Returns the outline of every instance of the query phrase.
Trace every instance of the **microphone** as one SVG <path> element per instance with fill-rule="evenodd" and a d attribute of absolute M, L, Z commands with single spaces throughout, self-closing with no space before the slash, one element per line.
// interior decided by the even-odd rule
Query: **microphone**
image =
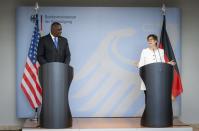
<path fill-rule="evenodd" d="M 159 50 L 159 48 L 157 48 L 160 59 L 161 63 L 163 63 Z"/>
<path fill-rule="evenodd" d="M 157 58 L 153 47 L 153 52 L 157 63 Z"/>

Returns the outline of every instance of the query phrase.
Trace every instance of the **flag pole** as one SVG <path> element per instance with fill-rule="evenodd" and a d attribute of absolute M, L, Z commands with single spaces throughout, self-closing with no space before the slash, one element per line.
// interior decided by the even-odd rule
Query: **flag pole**
<path fill-rule="evenodd" d="M 30 16 L 32 17 L 30 18 L 33 23 L 34 23 L 36 19 L 36 15 L 38 14 L 39 8 L 38 2 L 36 2 L 35 5 L 34 10 L 34 14 Z"/>
<path fill-rule="evenodd" d="M 163 37 L 166 38 L 163 40 L 165 41 L 160 43 L 164 44 L 162 43 L 167 44 L 168 48 L 169 49 L 166 49 L 167 51 L 167 56 L 170 52 L 170 55 L 173 55 L 171 56 L 170 57 L 170 59 L 168 55 L 167 57 L 168 61 L 172 61 L 174 59 L 176 63 L 176 61 L 175 56 L 173 50 L 169 39 L 168 36 L 166 29 L 166 11 L 165 0 L 162 0 L 162 7 L 161 9 L 163 18 L 162 27 L 161 35 L 160 40 L 162 36 Z M 172 93 L 171 98 L 173 102 L 176 98 L 176 96 L 177 96 L 183 91 L 180 77 L 177 65 L 177 62 L 175 66 L 174 64 L 174 73 L 173 75 L 175 76 L 172 76 L 176 78 L 172 80 L 176 82 L 172 82 L 176 84 L 174 84 L 172 86 Z M 175 90 L 175 94 L 174 95 L 173 90 Z M 164 53 L 166 52 L 165 50 L 164 48 Z M 163 35 L 162 33 L 163 30 Z M 170 50 L 171 51 L 169 51 L 167 50 Z"/>
<path fill-rule="evenodd" d="M 34 11 L 35 9 L 35 13 L 32 17 L 31 15 L 33 22 L 37 22 L 35 21 L 36 19 L 36 15 L 38 14 L 39 6 L 37 1 L 35 4 Z M 34 118 L 30 120 L 35 121 L 38 123 L 39 120 L 38 117 L 39 119 L 38 114 L 39 116 L 38 111 L 38 107 L 36 107 L 34 111 L 35 111 L 34 116 Z"/>
<path fill-rule="evenodd" d="M 162 11 L 162 15 L 165 16 L 166 14 L 166 6 L 164 2 L 163 2 L 161 10 Z"/>
<path fill-rule="evenodd" d="M 36 2 L 35 5 L 35 11 L 37 15 L 39 8 L 38 2 Z"/>
<path fill-rule="evenodd" d="M 36 16 L 38 14 L 39 6 L 37 1 L 35 4 L 35 10 Z M 35 118 L 38 124 L 38 107 L 36 107 L 35 110 Z"/>

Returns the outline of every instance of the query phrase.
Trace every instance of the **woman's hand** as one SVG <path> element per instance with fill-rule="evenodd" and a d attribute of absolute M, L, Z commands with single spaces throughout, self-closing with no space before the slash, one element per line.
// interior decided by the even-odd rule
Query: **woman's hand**
<path fill-rule="evenodd" d="M 132 63 L 134 64 L 133 65 L 137 67 L 138 69 L 139 64 L 140 63 L 136 61 Z"/>
<path fill-rule="evenodd" d="M 172 95 L 171 97 L 172 101 L 175 101 L 177 99 Z"/>
<path fill-rule="evenodd" d="M 176 61 L 175 63 L 174 60 L 172 60 L 167 63 L 173 66 L 176 65 Z"/>

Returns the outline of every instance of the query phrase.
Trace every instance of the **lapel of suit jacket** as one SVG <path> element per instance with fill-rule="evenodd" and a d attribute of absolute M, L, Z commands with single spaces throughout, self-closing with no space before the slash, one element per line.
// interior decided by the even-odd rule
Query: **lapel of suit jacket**
<path fill-rule="evenodd" d="M 62 43 L 61 42 L 61 37 L 58 37 L 58 50 L 62 49 L 61 48 Z"/>
<path fill-rule="evenodd" d="M 50 34 L 48 34 L 48 39 L 50 46 L 52 46 L 56 51 L 57 49 L 52 38 Z M 58 41 L 59 43 L 59 40 Z M 59 49 L 59 46 L 58 47 Z"/>

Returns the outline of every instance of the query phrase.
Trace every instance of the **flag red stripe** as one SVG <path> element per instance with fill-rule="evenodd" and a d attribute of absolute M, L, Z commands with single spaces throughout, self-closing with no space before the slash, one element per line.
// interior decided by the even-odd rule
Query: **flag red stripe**
<path fill-rule="evenodd" d="M 29 65 L 26 63 L 26 68 L 29 73 L 34 81 L 36 85 L 37 90 L 39 91 L 40 95 L 42 95 L 42 90 L 40 86 L 37 81 L 37 79 L 35 75 Z"/>
<path fill-rule="evenodd" d="M 176 96 L 180 95 L 183 91 L 183 90 L 181 82 L 180 76 L 175 69 L 174 67 L 173 81 L 172 86 L 172 95 L 176 97 Z"/>
<path fill-rule="evenodd" d="M 23 78 L 26 83 L 30 89 L 36 101 L 36 102 L 38 105 L 41 104 L 40 100 L 39 100 L 33 87 L 29 80 L 25 74 L 24 72 Z"/>
<path fill-rule="evenodd" d="M 26 90 L 24 86 L 22 85 L 24 84 L 21 84 L 21 88 L 23 91 L 29 102 L 32 108 L 36 108 L 35 107 L 32 100 Z"/>
<path fill-rule="evenodd" d="M 163 44 L 161 43 L 159 43 L 159 48 L 163 49 Z"/>
<path fill-rule="evenodd" d="M 175 68 L 174 67 L 173 74 L 172 89 L 172 95 L 175 97 L 179 95 L 183 92 L 183 90 L 181 82 L 180 76 L 177 72 Z M 165 62 L 169 62 L 169 60 L 167 56 L 165 55 L 164 54 Z"/>
<path fill-rule="evenodd" d="M 35 67 L 37 74 L 39 70 L 38 69 L 36 65 L 37 64 L 33 65 Z"/>

